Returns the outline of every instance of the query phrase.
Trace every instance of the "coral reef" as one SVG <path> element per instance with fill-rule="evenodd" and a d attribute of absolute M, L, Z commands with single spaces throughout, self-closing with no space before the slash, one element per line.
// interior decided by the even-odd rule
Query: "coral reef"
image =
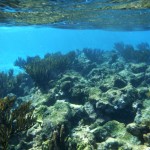
<path fill-rule="evenodd" d="M 17 104 L 19 104 L 19 100 L 24 102 L 30 98 L 32 98 L 32 104 L 35 108 L 34 113 L 37 117 L 37 121 L 33 127 L 23 134 L 17 144 L 13 142 L 9 143 L 11 148 L 17 150 L 27 149 L 32 150 L 98 150 L 148 150 L 150 147 L 150 84 L 149 47 L 146 43 L 141 43 L 135 48 L 131 45 L 126 45 L 122 43 L 117 43 L 114 50 L 110 51 L 102 51 L 87 49 L 80 51 L 73 52 L 63 55 L 59 53 L 53 54 L 48 54 L 41 58 L 39 56 L 33 57 L 28 57 L 25 61 L 19 57 L 16 64 L 25 70 L 38 86 L 32 86 L 26 94 L 19 98 Z M 0 108 L 4 107 L 0 104 Z M 15 106 L 11 111 L 15 110 Z M 43 94 L 43 88 L 45 91 Z"/>

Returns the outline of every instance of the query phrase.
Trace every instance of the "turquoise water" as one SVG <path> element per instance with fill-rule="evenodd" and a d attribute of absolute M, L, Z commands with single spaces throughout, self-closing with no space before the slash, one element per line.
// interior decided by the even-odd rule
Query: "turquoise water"
<path fill-rule="evenodd" d="M 150 47 L 150 4 L 149 0 L 0 0 L 0 150 L 150 150 Z"/>
<path fill-rule="evenodd" d="M 135 46 L 136 45 L 142 42 L 146 42 L 150 44 L 150 31 L 127 31 L 129 32 L 122 31 L 124 32 L 97 30 L 79 30 L 59 29 L 44 27 L 39 28 L 35 27 L 0 27 L 0 53 L 1 51 L 0 68 L 2 70 L 7 70 L 11 68 L 14 68 L 13 64 L 15 60 L 19 57 L 33 56 L 38 55 L 42 56 L 47 53 L 53 53 L 59 51 L 63 53 L 73 50 L 79 49 L 81 50 L 84 48 L 98 48 L 104 50 L 112 50 L 115 42 L 123 42 L 127 44 L 131 44 Z"/>

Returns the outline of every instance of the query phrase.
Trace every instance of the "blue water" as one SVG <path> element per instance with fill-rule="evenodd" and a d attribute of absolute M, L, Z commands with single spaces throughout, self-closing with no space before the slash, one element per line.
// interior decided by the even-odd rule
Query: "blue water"
<path fill-rule="evenodd" d="M 116 32 L 97 30 L 69 30 L 49 28 L 45 28 L 23 27 L 1 27 L 0 30 L 0 70 L 4 70 L 4 71 L 14 67 L 13 64 L 15 60 L 19 57 L 33 56 L 38 55 L 42 56 L 46 53 L 49 52 L 53 52 L 60 51 L 64 53 L 69 51 L 71 50 L 82 49 L 86 47 L 91 48 L 99 48 L 105 50 L 112 50 L 114 42 L 123 42 L 127 44 L 137 45 L 138 43 L 142 42 L 146 42 L 150 44 L 150 31 L 126 32 Z"/>

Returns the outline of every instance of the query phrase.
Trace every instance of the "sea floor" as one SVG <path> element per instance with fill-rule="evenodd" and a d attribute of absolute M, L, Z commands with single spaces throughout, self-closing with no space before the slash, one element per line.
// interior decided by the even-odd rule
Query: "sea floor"
<path fill-rule="evenodd" d="M 46 75 L 42 79 L 42 69 L 41 67 L 44 61 L 51 61 L 51 55 L 46 55 L 44 59 L 33 58 L 34 61 L 28 58 L 28 63 L 24 64 L 16 64 L 26 70 L 16 84 L 16 75 L 11 78 L 12 84 L 14 84 L 15 88 L 7 86 L 6 90 L 1 91 L 1 97 L 11 96 L 15 94 L 17 97 L 15 107 L 19 106 L 21 103 L 29 101 L 34 109 L 33 113 L 36 118 L 35 122 L 30 129 L 27 129 L 19 133 L 13 133 L 9 138 L 8 142 L 10 150 L 150 150 L 150 73 L 149 58 L 145 59 L 137 59 L 134 57 L 130 57 L 121 51 L 119 51 L 116 44 L 116 50 L 112 51 L 105 51 L 90 49 L 85 49 L 81 51 L 76 51 L 73 61 L 70 61 L 67 54 L 61 56 L 57 54 L 55 57 L 59 56 L 60 60 L 67 61 L 69 60 L 69 66 L 64 69 L 52 71 L 50 73 L 52 79 L 45 83 L 44 80 L 49 79 Z M 33 65 L 39 62 L 38 69 Z M 35 69 L 35 72 L 31 72 L 30 67 Z M 140 48 L 139 52 L 143 52 Z M 5 75 L 10 77 L 10 74 Z M 6 80 L 9 81 L 10 78 Z"/>

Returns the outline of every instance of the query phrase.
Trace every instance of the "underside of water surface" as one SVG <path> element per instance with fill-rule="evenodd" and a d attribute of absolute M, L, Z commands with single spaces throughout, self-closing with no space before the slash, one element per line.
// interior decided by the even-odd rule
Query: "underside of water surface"
<path fill-rule="evenodd" d="M 124 31 L 133 30 L 150 30 L 150 0 L 35 0 L 0 0 L 0 26 L 27 26 L 31 25 L 40 27 L 41 26 L 45 26 L 58 28 L 71 29 L 94 29 L 115 30 L 120 30 Z"/>

